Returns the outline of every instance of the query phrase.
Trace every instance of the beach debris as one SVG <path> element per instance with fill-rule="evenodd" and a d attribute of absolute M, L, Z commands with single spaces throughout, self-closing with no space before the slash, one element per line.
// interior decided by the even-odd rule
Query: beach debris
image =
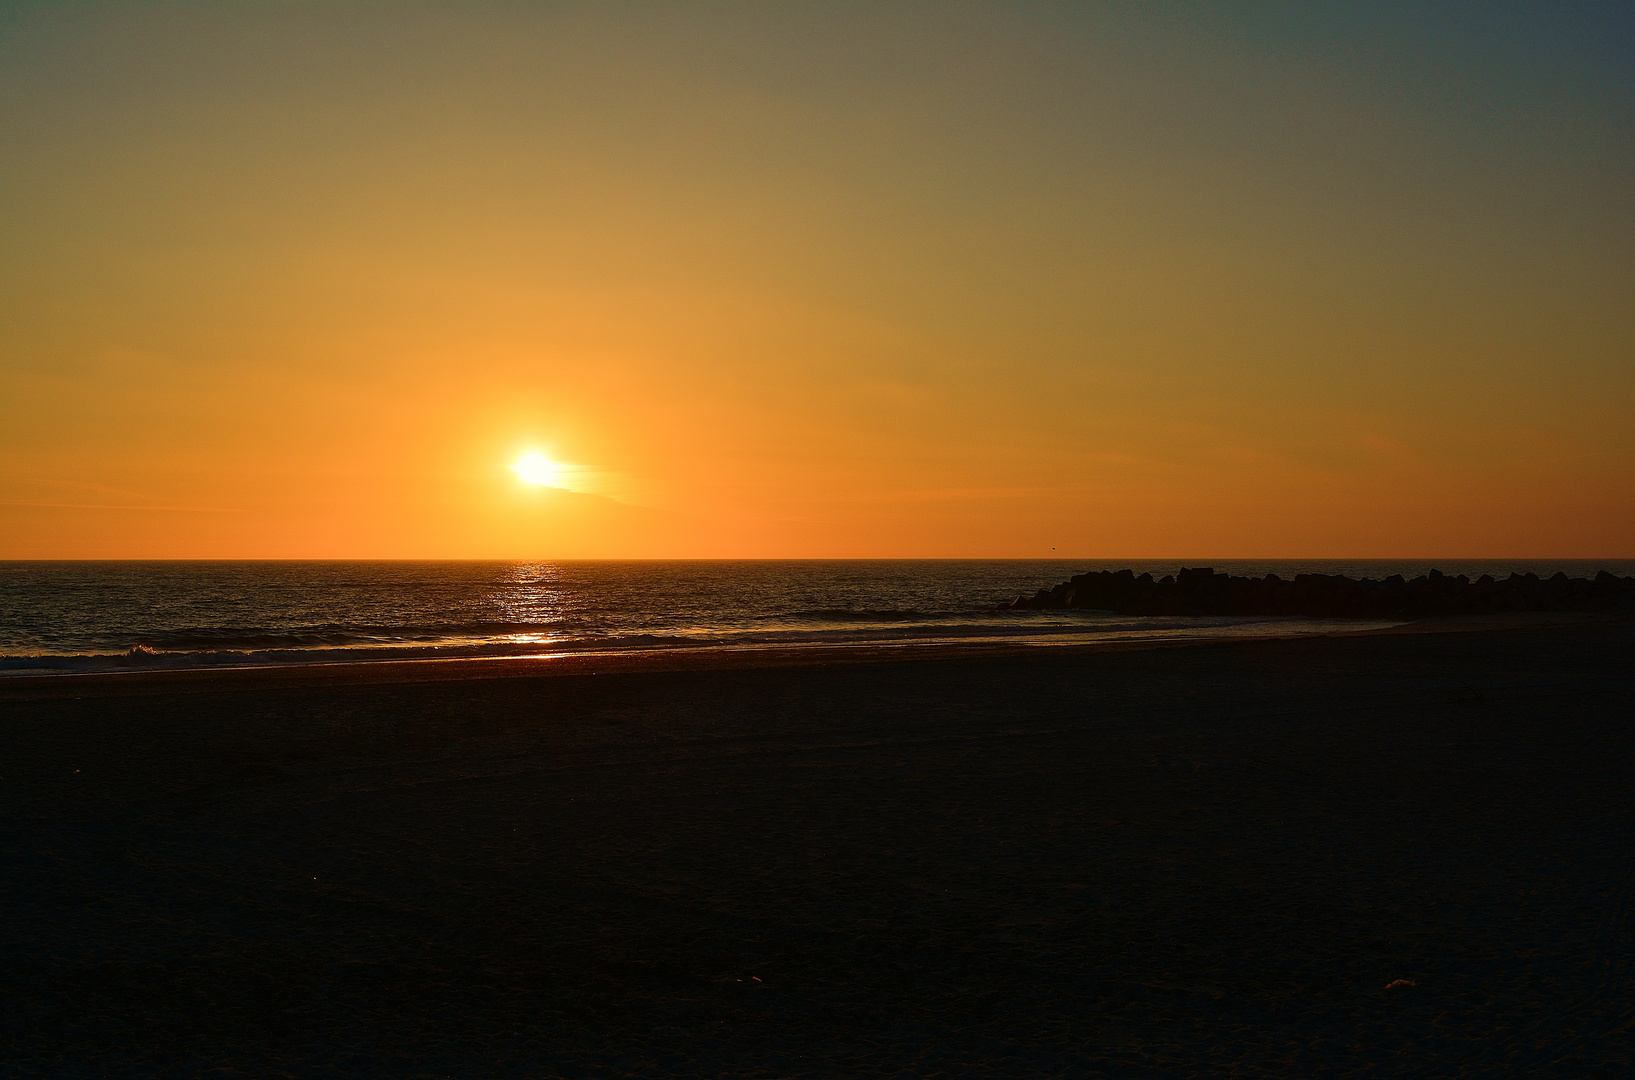
<path fill-rule="evenodd" d="M 1413 980 L 1399 978 L 1388 983 L 1384 988 L 1387 990 L 1417 987 L 1417 982 Z"/>

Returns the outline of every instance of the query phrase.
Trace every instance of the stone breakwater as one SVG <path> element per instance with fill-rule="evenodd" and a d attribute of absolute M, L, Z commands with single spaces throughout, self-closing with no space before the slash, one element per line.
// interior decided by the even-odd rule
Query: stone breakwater
<path fill-rule="evenodd" d="M 1635 577 L 1619 577 L 1602 570 L 1593 578 L 1569 578 L 1562 572 L 1544 580 L 1535 574 L 1512 574 L 1502 580 L 1484 575 L 1472 582 L 1466 575 L 1448 576 L 1436 570 L 1411 580 L 1395 574 L 1382 580 L 1349 578 L 1342 575 L 1303 574 L 1286 581 L 1272 573 L 1260 578 L 1230 576 L 1206 567 L 1181 569 L 1175 576 L 1136 575 L 1132 570 L 1089 572 L 1030 597 L 1020 596 L 999 606 L 1011 610 L 1092 609 L 1132 615 L 1283 615 L 1407 619 L 1439 615 L 1529 611 L 1635 612 Z"/>

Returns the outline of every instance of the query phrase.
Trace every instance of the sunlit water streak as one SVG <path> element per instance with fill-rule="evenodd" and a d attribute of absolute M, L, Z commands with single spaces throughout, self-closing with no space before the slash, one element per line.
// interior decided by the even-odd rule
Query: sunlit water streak
<path fill-rule="evenodd" d="M 1001 612 L 996 605 L 1086 570 L 1131 568 L 1161 576 L 1187 565 L 1207 565 L 1236 574 L 1344 573 L 1352 577 L 1415 576 L 1435 567 L 1449 574 L 1531 572 L 1586 577 L 1603 568 L 1622 575 L 1635 573 L 1635 561 L 1226 561 L 937 560 L 914 561 L 425 562 L 0 562 L 0 674 L 554 653 L 578 651 L 881 645 L 1005 642 L 1044 644 L 1148 638 L 1316 633 L 1383 625 L 1376 621 L 1242 617 L 1138 617 L 1079 611 Z"/>

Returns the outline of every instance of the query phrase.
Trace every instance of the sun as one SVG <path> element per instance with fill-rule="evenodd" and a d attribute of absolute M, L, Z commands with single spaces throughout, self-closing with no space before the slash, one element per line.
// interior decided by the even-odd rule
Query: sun
<path fill-rule="evenodd" d="M 558 465 L 537 452 L 531 452 L 522 456 L 510 469 L 516 472 L 519 478 L 526 483 L 549 486 L 556 486 L 560 469 Z"/>

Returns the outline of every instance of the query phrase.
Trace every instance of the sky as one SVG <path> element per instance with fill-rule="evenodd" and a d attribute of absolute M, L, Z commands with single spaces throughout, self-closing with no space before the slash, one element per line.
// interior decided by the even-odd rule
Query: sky
<path fill-rule="evenodd" d="M 1635 557 L 1635 8 L 1625 4 L 376 4 L 292 2 L 0 4 L 0 558 L 1298 557 Z"/>

